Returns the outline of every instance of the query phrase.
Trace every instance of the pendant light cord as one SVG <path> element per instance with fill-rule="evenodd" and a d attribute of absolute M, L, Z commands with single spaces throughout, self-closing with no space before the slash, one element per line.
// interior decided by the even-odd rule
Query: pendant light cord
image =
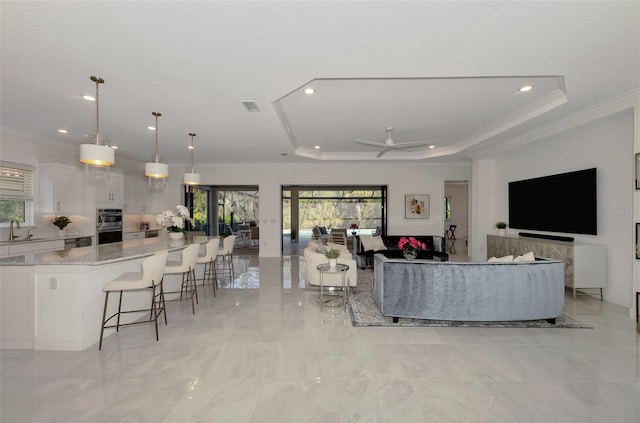
<path fill-rule="evenodd" d="M 162 115 L 160 112 L 152 112 L 152 113 L 155 117 L 155 162 L 159 164 L 158 145 L 158 117 Z"/>

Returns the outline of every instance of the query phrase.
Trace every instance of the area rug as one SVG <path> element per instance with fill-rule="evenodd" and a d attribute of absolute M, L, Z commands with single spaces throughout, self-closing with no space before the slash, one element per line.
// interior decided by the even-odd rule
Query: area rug
<path fill-rule="evenodd" d="M 372 326 L 385 327 L 469 327 L 492 328 L 577 328 L 592 329 L 593 327 L 584 324 L 568 316 L 556 319 L 556 324 L 549 323 L 545 320 L 484 322 L 476 321 L 452 321 L 423 319 L 401 318 L 395 324 L 392 317 L 383 316 L 372 295 L 372 288 L 373 271 L 369 269 L 362 270 L 358 269 L 358 285 L 352 289 L 349 295 L 349 308 L 352 325 L 358 327 Z"/>

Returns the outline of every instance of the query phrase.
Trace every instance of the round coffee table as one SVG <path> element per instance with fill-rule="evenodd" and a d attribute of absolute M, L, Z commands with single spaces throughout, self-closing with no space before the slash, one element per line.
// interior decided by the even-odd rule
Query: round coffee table
<path fill-rule="evenodd" d="M 347 296 L 346 277 L 346 273 L 349 269 L 349 266 L 345 264 L 337 263 L 335 267 L 331 267 L 327 262 L 323 264 L 319 264 L 317 268 L 320 273 L 320 295 L 319 299 L 321 312 L 323 311 L 323 307 L 325 303 L 324 296 L 324 274 L 341 274 L 342 286 L 342 305 L 346 310 Z M 332 298 L 328 301 L 334 301 L 336 296 L 335 295 L 331 295 Z"/>

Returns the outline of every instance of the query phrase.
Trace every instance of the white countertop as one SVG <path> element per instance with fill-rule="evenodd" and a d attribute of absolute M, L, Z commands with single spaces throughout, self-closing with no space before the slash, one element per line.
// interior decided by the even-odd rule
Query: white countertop
<path fill-rule="evenodd" d="M 66 236 L 62 237 L 54 235 L 46 236 L 37 236 L 30 239 L 22 238 L 18 238 L 12 241 L 0 241 L 0 246 L 13 245 L 17 244 L 32 243 L 52 241 L 71 239 L 93 237 L 96 235 L 71 234 L 67 234 Z"/>
<path fill-rule="evenodd" d="M 175 241 L 162 237 L 149 238 L 124 241 L 120 243 L 107 244 L 96 246 L 82 247 L 65 250 L 31 253 L 24 253 L 0 259 L 0 266 L 23 266 L 46 265 L 99 265 L 134 259 L 146 256 L 162 250 L 178 250 L 194 243 L 203 244 L 216 237 L 197 236 Z"/>

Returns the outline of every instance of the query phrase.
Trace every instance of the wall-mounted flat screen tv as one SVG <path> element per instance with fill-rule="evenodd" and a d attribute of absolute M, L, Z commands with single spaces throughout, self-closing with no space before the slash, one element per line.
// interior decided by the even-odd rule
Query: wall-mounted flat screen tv
<path fill-rule="evenodd" d="M 596 168 L 582 170 L 524 180 L 509 182 L 508 186 L 509 196 L 509 224 L 510 228 L 567 233 L 572 234 L 584 234 L 597 235 L 597 181 Z"/>

